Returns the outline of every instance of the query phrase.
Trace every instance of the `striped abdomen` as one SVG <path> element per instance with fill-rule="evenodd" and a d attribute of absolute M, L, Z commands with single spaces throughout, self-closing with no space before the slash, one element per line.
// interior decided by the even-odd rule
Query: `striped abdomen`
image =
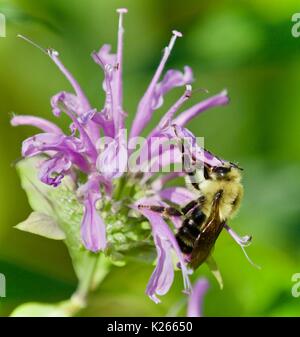
<path fill-rule="evenodd" d="M 190 216 L 184 220 L 182 225 L 177 232 L 176 237 L 178 243 L 181 250 L 184 254 L 189 254 L 193 251 L 194 244 L 200 233 L 200 229 L 202 225 L 205 221 L 206 217 L 199 207 L 195 207 L 191 212 Z"/>

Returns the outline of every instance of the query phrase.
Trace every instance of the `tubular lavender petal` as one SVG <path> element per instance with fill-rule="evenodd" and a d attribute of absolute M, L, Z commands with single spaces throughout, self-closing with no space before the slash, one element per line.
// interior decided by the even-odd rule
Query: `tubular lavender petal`
<path fill-rule="evenodd" d="M 241 237 L 226 224 L 225 223 L 224 227 L 235 241 L 241 248 L 246 258 L 250 264 L 254 267 L 258 269 L 261 269 L 261 267 L 253 262 L 248 255 L 245 249 L 245 247 L 250 245 L 251 244 L 252 236 L 246 235 L 248 236 Z"/>
<path fill-rule="evenodd" d="M 197 104 L 185 111 L 181 113 L 178 117 L 174 119 L 173 123 L 179 126 L 185 126 L 189 121 L 208 109 L 217 106 L 222 105 L 226 105 L 229 101 L 229 100 L 226 89 L 219 94 L 209 98 Z"/>
<path fill-rule="evenodd" d="M 86 96 L 81 88 L 79 84 L 74 77 L 70 72 L 63 64 L 60 60 L 58 56 L 59 56 L 59 53 L 55 50 L 50 48 L 46 49 L 43 48 L 38 45 L 37 44 L 26 37 L 22 35 L 18 34 L 17 36 L 24 40 L 28 42 L 39 49 L 43 52 L 47 54 L 53 61 L 71 84 L 76 94 L 82 105 L 83 112 L 91 109 L 90 103 L 89 102 Z M 96 125 L 94 125 L 92 121 L 88 126 L 87 126 L 90 132 L 92 139 L 95 140 L 99 137 L 98 131 Z"/>
<path fill-rule="evenodd" d="M 159 123 L 159 127 L 160 129 L 164 129 L 166 126 L 170 125 L 173 118 L 175 114 L 185 102 L 187 100 L 191 97 L 192 91 L 192 86 L 190 85 L 186 85 L 186 89 L 184 93 L 174 104 L 167 112 L 163 117 Z"/>
<path fill-rule="evenodd" d="M 16 115 L 15 114 L 11 120 L 11 125 L 14 126 L 27 125 L 34 126 L 38 128 L 47 133 L 62 134 L 63 134 L 62 130 L 55 124 L 43 118 L 32 116 Z"/>
<path fill-rule="evenodd" d="M 209 287 L 209 284 L 207 280 L 203 278 L 200 278 L 193 287 L 192 292 L 189 297 L 187 315 L 189 317 L 202 317 L 202 312 L 203 298 L 207 291 Z"/>

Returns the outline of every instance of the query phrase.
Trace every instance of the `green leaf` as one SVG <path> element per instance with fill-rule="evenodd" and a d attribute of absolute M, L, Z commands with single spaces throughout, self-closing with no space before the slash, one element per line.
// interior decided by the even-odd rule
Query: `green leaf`
<path fill-rule="evenodd" d="M 58 240 L 63 240 L 66 238 L 65 234 L 61 229 L 53 217 L 43 213 L 39 212 L 32 212 L 26 220 L 22 222 L 15 226 L 17 229 L 35 234 L 51 239 Z"/>
<path fill-rule="evenodd" d="M 80 233 L 81 221 L 83 213 L 83 206 L 77 201 L 75 186 L 73 180 L 67 176 L 63 180 L 61 185 L 55 188 L 42 183 L 38 178 L 38 168 L 40 161 L 45 159 L 40 157 L 31 158 L 25 159 L 18 163 L 17 167 L 21 180 L 22 187 L 26 191 L 30 205 L 35 212 L 41 212 L 53 218 L 57 223 L 65 235 L 65 243 L 67 246 L 72 260 L 73 266 L 80 283 L 86 283 L 87 274 L 87 270 L 92 270 L 97 263 L 100 254 L 96 254 L 88 251 L 82 245 Z"/>
<path fill-rule="evenodd" d="M 52 216 L 54 215 L 54 206 L 51 200 L 48 195 L 50 189 L 47 185 L 43 184 L 38 180 L 37 175 L 38 169 L 37 167 L 41 159 L 34 158 L 26 159 L 19 162 L 16 167 L 21 179 L 21 184 L 22 188 L 26 191 L 29 203 L 32 209 L 39 212 Z"/>
<path fill-rule="evenodd" d="M 222 276 L 220 272 L 216 262 L 212 256 L 211 254 L 206 261 L 208 267 L 216 279 L 220 287 L 220 289 L 223 289 L 223 281 Z"/>

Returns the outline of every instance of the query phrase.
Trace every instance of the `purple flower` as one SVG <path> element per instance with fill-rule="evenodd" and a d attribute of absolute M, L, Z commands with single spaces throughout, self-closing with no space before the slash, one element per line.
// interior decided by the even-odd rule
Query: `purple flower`
<path fill-rule="evenodd" d="M 81 229 L 82 242 L 85 248 L 95 253 L 106 249 L 108 242 L 113 248 L 113 237 L 108 228 L 114 228 L 114 223 L 121 223 L 121 227 L 124 231 L 132 220 L 129 215 L 133 208 L 139 215 L 140 224 L 145 216 L 150 221 L 153 242 L 157 252 L 157 261 L 156 266 L 148 284 L 146 292 L 156 303 L 160 301 L 158 297 L 165 294 L 171 287 L 174 276 L 174 265 L 172 256 L 175 255 L 183 276 L 185 292 L 189 292 L 190 286 L 186 261 L 178 246 L 174 232 L 159 214 L 146 209 L 141 209 L 136 206 L 143 201 L 155 205 L 165 205 L 169 202 L 181 205 L 193 199 L 194 195 L 185 188 L 181 187 L 164 188 L 165 183 L 183 175 L 183 171 L 165 174 L 159 170 L 168 164 L 181 163 L 181 152 L 175 145 L 162 150 L 159 144 L 163 140 L 175 137 L 189 138 L 189 150 L 191 155 L 213 166 L 220 164 L 222 160 L 209 153 L 196 143 L 196 137 L 184 127 L 189 121 L 210 108 L 229 103 L 226 90 L 178 114 L 178 111 L 191 96 L 193 76 L 191 68 L 185 66 L 183 72 L 172 69 L 163 74 L 166 63 L 176 41 L 183 34 L 174 31 L 156 71 L 137 107 L 137 111 L 129 135 L 129 142 L 140 136 L 151 119 L 155 110 L 163 105 L 165 94 L 177 87 L 184 87 L 183 93 L 162 117 L 159 124 L 151 131 L 136 158 L 136 166 L 130 166 L 130 155 L 135 154 L 127 145 L 127 133 L 125 129 L 126 114 L 123 107 L 122 70 L 123 38 L 124 33 L 123 20 L 126 9 L 119 9 L 118 43 L 116 53 L 112 53 L 110 45 L 105 44 L 97 52 L 92 52 L 92 58 L 104 73 L 103 89 L 105 93 L 103 108 L 99 111 L 90 104 L 85 94 L 73 76 L 60 60 L 58 52 L 52 49 L 43 49 L 24 37 L 20 36 L 43 51 L 54 62 L 70 83 L 73 89 L 72 93 L 62 91 L 54 95 L 51 100 L 52 113 L 58 118 L 64 112 L 70 119 L 70 131 L 66 134 L 53 123 L 41 118 L 30 116 L 13 116 L 11 122 L 12 126 L 25 125 L 32 125 L 43 131 L 25 140 L 22 146 L 22 157 L 45 156 L 39 168 L 39 177 L 43 183 L 56 187 L 60 185 L 66 175 L 74 179 L 78 187 L 76 194 L 83 210 Z M 173 216 L 172 221 L 175 228 L 180 226 L 181 219 Z M 148 167 L 147 173 L 133 168 L 137 166 Z M 197 285 L 194 291 L 196 297 L 199 292 Z M 148 145 L 152 145 L 149 153 Z M 147 163 L 150 155 L 151 163 Z M 153 168 L 158 168 L 159 174 Z M 137 225 L 133 230 L 139 229 Z"/>
<path fill-rule="evenodd" d="M 97 252 L 100 250 L 104 250 L 106 246 L 106 234 L 105 225 L 96 207 L 96 203 L 101 197 L 99 186 L 101 179 L 98 174 L 94 174 L 89 176 L 89 180 L 85 185 L 81 186 L 79 192 L 77 193 L 83 197 L 84 212 L 81 229 L 81 233 L 82 239 L 84 244 L 87 249 L 93 252 Z"/>
<path fill-rule="evenodd" d="M 118 133 L 115 138 L 109 138 L 105 149 L 102 150 L 99 155 L 96 163 L 97 169 L 104 177 L 110 180 L 117 178 L 123 175 L 127 171 L 128 154 L 126 140 L 126 134 L 122 128 Z"/>
<path fill-rule="evenodd" d="M 209 283 L 208 282 L 205 278 L 200 278 L 195 284 L 189 297 L 187 315 L 189 317 L 202 317 L 202 312 L 203 298 L 207 291 L 209 287 Z"/>
<path fill-rule="evenodd" d="M 160 301 L 157 295 L 164 295 L 170 288 L 173 282 L 174 274 L 174 269 L 172 259 L 172 250 L 175 254 L 179 262 L 183 277 L 185 291 L 189 293 L 190 287 L 190 283 L 188 275 L 188 271 L 182 254 L 172 231 L 167 224 L 159 214 L 147 209 L 138 209 L 149 221 L 151 225 L 153 237 L 157 252 L 157 264 L 153 273 L 147 286 L 146 293 L 155 303 L 159 303 Z M 148 205 L 164 205 L 159 198 L 147 198 L 138 201 L 140 203 L 144 203 Z"/>

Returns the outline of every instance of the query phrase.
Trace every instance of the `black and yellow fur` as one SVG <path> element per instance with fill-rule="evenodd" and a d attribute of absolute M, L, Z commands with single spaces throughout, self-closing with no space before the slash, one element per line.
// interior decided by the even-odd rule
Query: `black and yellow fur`
<path fill-rule="evenodd" d="M 176 235 L 178 243 L 183 253 L 190 255 L 190 262 L 192 267 L 196 268 L 204 262 L 208 258 L 215 243 L 227 220 L 233 217 L 233 216 L 239 208 L 243 195 L 243 187 L 241 183 L 241 178 L 240 169 L 231 164 L 224 164 L 223 166 L 213 167 L 205 166 L 203 177 L 197 184 L 193 179 L 196 173 L 191 173 L 187 175 L 187 183 L 199 194 L 199 198 L 191 202 L 181 209 L 184 216 L 184 220 Z"/>
<path fill-rule="evenodd" d="M 191 267 L 195 269 L 203 263 L 209 257 L 217 239 L 223 228 L 225 223 L 236 213 L 240 206 L 243 195 L 243 187 L 241 183 L 241 169 L 232 163 L 227 163 L 221 166 L 213 167 L 205 166 L 201 177 L 200 171 L 196 170 L 186 175 L 186 184 L 198 194 L 198 198 L 196 198 L 180 209 L 172 207 L 154 206 L 139 205 L 140 208 L 148 208 L 153 211 L 161 213 L 164 217 L 182 216 L 183 220 L 182 225 L 178 230 L 176 234 L 176 238 L 181 251 L 188 256 Z"/>

